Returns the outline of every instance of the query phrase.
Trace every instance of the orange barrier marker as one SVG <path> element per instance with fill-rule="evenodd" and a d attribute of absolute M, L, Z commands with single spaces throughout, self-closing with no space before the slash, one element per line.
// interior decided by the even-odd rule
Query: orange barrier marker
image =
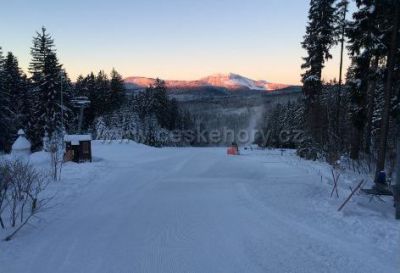
<path fill-rule="evenodd" d="M 236 147 L 228 147 L 227 154 L 230 155 L 238 155 L 238 152 Z"/>

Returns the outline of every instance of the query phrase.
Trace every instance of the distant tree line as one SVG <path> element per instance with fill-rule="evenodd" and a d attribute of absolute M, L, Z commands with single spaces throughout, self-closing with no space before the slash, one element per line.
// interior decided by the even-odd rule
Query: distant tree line
<path fill-rule="evenodd" d="M 341 155 L 347 155 L 354 160 L 370 159 L 375 163 L 376 173 L 385 169 L 393 170 L 395 154 L 395 143 L 400 135 L 400 68 L 399 1 L 389 0 L 355 0 L 356 8 L 350 20 L 346 20 L 349 0 L 311 0 L 307 27 L 302 46 L 307 52 L 302 67 L 305 71 L 302 75 L 304 99 L 296 104 L 280 105 L 270 113 L 270 122 L 265 126 L 274 131 L 283 128 L 290 129 L 294 126 L 299 129 L 305 129 L 305 141 L 297 146 L 304 156 L 312 158 L 323 157 L 333 162 L 339 159 Z M 322 71 L 326 61 L 332 57 L 330 51 L 335 44 L 344 45 L 346 40 L 351 61 L 351 65 L 346 74 L 346 82 L 342 83 L 341 74 L 338 81 L 323 82 Z M 269 143 L 275 146 L 285 146 L 287 143 Z M 338 70 L 342 71 L 342 64 Z"/>
<path fill-rule="evenodd" d="M 123 110 L 133 117 L 138 116 L 139 120 L 131 118 L 132 123 L 140 120 L 143 126 L 152 127 L 148 123 L 152 123 L 155 127 L 171 130 L 179 127 L 183 119 L 177 103 L 167 97 L 165 84 L 161 80 L 157 80 L 154 84 L 138 95 L 127 97 L 127 92 L 121 75 L 114 68 L 109 75 L 102 71 L 78 77 L 75 83 L 71 82 L 67 73 L 58 60 L 54 40 L 44 27 L 34 35 L 31 51 L 31 61 L 29 67 L 29 76 L 24 73 L 19 66 L 17 58 L 10 51 L 4 55 L 0 46 L 0 151 L 9 152 L 12 144 L 16 137 L 17 130 L 21 128 L 25 130 L 35 149 L 41 148 L 42 139 L 46 132 L 51 136 L 57 135 L 61 132 L 76 133 L 79 110 L 74 104 L 75 98 L 87 97 L 90 103 L 84 112 L 83 130 L 87 132 L 95 129 L 95 121 L 102 117 L 108 117 Z M 154 142 L 147 141 L 148 145 Z"/>
<path fill-rule="evenodd" d="M 121 107 L 111 112 L 102 115 L 98 115 L 94 122 L 95 126 L 95 134 L 97 138 L 107 140 L 130 139 L 140 143 L 153 146 L 174 145 L 188 145 L 193 143 L 177 142 L 170 141 L 169 133 L 175 130 L 190 130 L 194 128 L 193 118 L 188 112 L 181 109 L 175 99 L 170 99 L 167 94 L 167 90 L 164 80 L 156 79 L 152 85 L 139 92 L 128 95 Z"/>

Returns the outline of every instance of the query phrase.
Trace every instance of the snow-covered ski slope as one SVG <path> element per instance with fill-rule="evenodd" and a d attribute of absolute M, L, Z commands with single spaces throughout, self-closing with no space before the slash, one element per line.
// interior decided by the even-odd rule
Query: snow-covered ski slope
<path fill-rule="evenodd" d="M 323 164 L 301 161 L 293 155 L 280 156 L 280 151 L 252 151 L 236 157 L 228 157 L 224 148 L 173 148 L 155 149 L 136 144 L 105 144 L 95 143 L 93 149 L 96 162 L 85 164 L 68 163 L 63 170 L 63 181 L 52 185 L 49 190 L 56 196 L 53 206 L 41 214 L 42 219 L 31 226 L 24 228 L 12 242 L 0 242 L 0 273 L 29 273 L 102 273 L 157 272 L 164 273 L 195 272 L 202 273 L 261 272 L 296 272 L 313 273 L 338 272 L 353 273 L 400 272 L 399 223 L 393 220 L 392 202 L 369 202 L 367 197 L 356 196 L 341 213 L 336 212 L 337 208 L 349 192 L 348 185 L 340 187 L 340 199 L 329 198 L 331 188 L 327 175 L 329 168 Z M 34 161 L 38 164 L 46 164 L 43 155 L 37 155 Z"/>

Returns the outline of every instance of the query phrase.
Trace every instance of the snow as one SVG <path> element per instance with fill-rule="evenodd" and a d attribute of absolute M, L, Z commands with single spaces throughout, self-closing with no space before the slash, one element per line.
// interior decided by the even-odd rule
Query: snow
<path fill-rule="evenodd" d="M 372 14 L 374 13 L 376 9 L 375 5 L 371 5 L 368 11 L 371 15 Z"/>
<path fill-rule="evenodd" d="M 199 81 L 203 82 L 208 85 L 215 86 L 230 88 L 239 88 L 237 87 L 247 88 L 251 90 L 265 91 L 269 90 L 269 83 L 265 81 L 256 81 L 240 75 L 232 73 L 227 74 L 214 74 L 204 78 Z"/>
<path fill-rule="evenodd" d="M 30 149 L 31 147 L 31 145 L 29 141 L 24 137 L 19 136 L 12 146 L 12 150 L 23 150 Z"/>
<path fill-rule="evenodd" d="M 391 200 L 369 202 L 367 197 L 355 196 L 342 212 L 338 214 L 337 209 L 349 193 L 348 187 L 357 183 L 356 177 L 349 173 L 345 175 L 339 189 L 340 198 L 329 198 L 332 182 L 329 175 L 330 169 L 326 164 L 307 161 L 297 158 L 292 151 L 286 151 L 282 157 L 281 151 L 243 151 L 241 156 L 228 157 L 224 148 L 169 148 L 157 149 L 134 143 L 119 143 L 103 144 L 93 140 L 94 163 L 80 164 L 68 163 L 63 167 L 63 180 L 52 184 L 48 191 L 55 196 L 56 204 L 41 214 L 41 218 L 31 226 L 24 229 L 10 242 L 0 242 L 0 256 L 1 272 L 59 272 L 111 273 L 122 272 L 349 272 L 383 272 L 387 273 L 398 272 L 399 258 L 399 222 L 393 220 L 394 211 Z M 31 161 L 42 166 L 49 157 L 44 153 L 31 155 Z"/>
<path fill-rule="evenodd" d="M 31 155 L 30 158 L 30 162 L 33 162 L 35 166 L 41 166 L 45 167 L 46 165 L 50 164 L 51 156 L 52 155 L 48 152 L 42 151 L 38 152 L 36 152 Z"/>
<path fill-rule="evenodd" d="M 64 141 L 69 142 L 71 142 L 72 145 L 79 145 L 79 142 L 82 141 L 91 141 L 92 139 L 91 135 L 65 135 L 64 137 Z"/>
<path fill-rule="evenodd" d="M 255 81 L 254 81 L 250 79 L 236 74 L 230 73 L 229 76 L 229 82 L 227 82 L 231 85 L 237 85 L 241 86 L 246 87 L 252 90 L 265 90 L 265 87 L 263 86 L 261 87 L 256 85 Z"/>
<path fill-rule="evenodd" d="M 11 153 L 14 158 L 17 158 L 24 159 L 30 155 L 31 151 L 31 144 L 27 139 L 25 136 L 25 132 L 21 129 L 19 129 L 18 132 L 18 137 L 12 146 L 12 151 Z"/>
<path fill-rule="evenodd" d="M 305 80 L 306 81 L 320 81 L 320 78 L 318 76 L 314 75 L 312 75 L 308 76 Z"/>
<path fill-rule="evenodd" d="M 30 142 L 26 139 L 24 131 L 20 129 L 18 132 L 18 136 L 19 135 L 15 142 L 13 143 L 12 148 L 13 151 L 22 150 L 30 150 L 31 146 Z"/>
<path fill-rule="evenodd" d="M 198 80 L 192 81 L 168 80 L 166 82 L 167 87 L 171 89 L 183 89 L 208 86 L 223 87 L 228 89 L 247 88 L 251 90 L 264 91 L 270 91 L 278 89 L 282 89 L 290 86 L 288 85 L 275 83 L 271 83 L 263 80 L 253 80 L 249 78 L 233 73 L 224 74 L 222 73 L 217 73 L 205 77 Z M 129 77 L 125 79 L 125 83 L 129 89 L 142 88 L 146 88 L 150 84 L 154 83 L 154 79 L 149 78 L 137 77 Z"/>

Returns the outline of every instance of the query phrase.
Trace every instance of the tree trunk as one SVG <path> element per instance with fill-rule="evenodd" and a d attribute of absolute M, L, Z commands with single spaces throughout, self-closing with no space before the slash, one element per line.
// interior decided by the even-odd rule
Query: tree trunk
<path fill-rule="evenodd" d="M 366 134 L 365 143 L 365 153 L 370 155 L 371 149 L 372 128 L 373 122 L 373 116 L 375 108 L 375 92 L 377 85 L 377 80 L 378 79 L 374 78 L 370 80 L 368 87 L 368 99 L 367 120 Z M 374 59 L 372 67 L 373 71 L 376 72 L 379 62 L 379 58 L 376 56 Z"/>
<path fill-rule="evenodd" d="M 396 155 L 396 170 L 395 168 L 396 176 L 396 182 L 394 186 L 394 194 L 396 210 L 396 219 L 400 219 L 400 137 L 397 137 L 397 141 L 396 146 L 397 146 Z M 400 136 L 400 114 L 398 114 L 397 121 L 397 136 Z"/>
<path fill-rule="evenodd" d="M 359 159 L 359 155 L 363 133 L 363 129 L 359 128 L 355 128 L 353 133 L 352 136 L 351 141 L 350 158 L 354 160 L 358 160 Z"/>
<path fill-rule="evenodd" d="M 376 172 L 375 182 L 377 182 L 377 177 L 379 172 L 384 170 L 385 166 L 386 153 L 388 132 L 389 128 L 390 111 L 392 90 L 392 85 L 395 63 L 395 59 L 397 47 L 397 41 L 399 18 L 399 7 L 400 5 L 398 1 L 395 1 L 395 14 L 394 12 L 392 35 L 387 60 L 387 75 L 385 84 L 384 89 L 384 103 L 383 116 L 381 124 L 381 130 L 379 146 L 378 157 Z"/>
<path fill-rule="evenodd" d="M 341 102 L 342 81 L 343 67 L 344 44 L 345 38 L 346 17 L 347 12 L 347 3 L 343 11 L 342 23 L 341 38 L 340 42 L 341 44 L 340 60 L 339 75 L 339 84 L 337 96 L 337 102 L 336 109 L 337 107 L 336 114 L 336 132 L 337 136 L 340 136 L 340 128 L 341 122 L 340 118 Z"/>
<path fill-rule="evenodd" d="M 322 134 L 323 128 L 321 114 L 322 116 L 321 108 L 321 104 L 320 99 L 322 91 L 322 84 L 320 79 L 321 71 L 317 72 L 319 79 L 304 83 L 303 87 L 303 91 L 305 95 L 306 99 L 305 103 L 306 111 L 306 117 L 307 127 L 312 137 L 314 144 L 317 144 L 317 146 L 322 146 L 323 140 Z"/>

